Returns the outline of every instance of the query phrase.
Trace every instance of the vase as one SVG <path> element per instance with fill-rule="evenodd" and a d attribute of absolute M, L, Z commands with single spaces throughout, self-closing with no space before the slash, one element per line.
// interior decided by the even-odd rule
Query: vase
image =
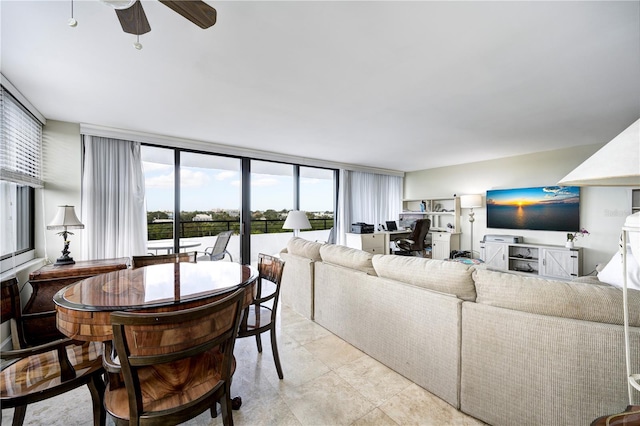
<path fill-rule="evenodd" d="M 568 248 L 574 248 L 574 241 L 568 241 L 565 243 L 565 247 Z"/>

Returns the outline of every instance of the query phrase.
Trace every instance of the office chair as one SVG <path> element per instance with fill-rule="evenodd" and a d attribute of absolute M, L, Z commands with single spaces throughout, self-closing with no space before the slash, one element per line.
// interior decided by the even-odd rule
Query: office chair
<path fill-rule="evenodd" d="M 417 254 L 424 257 L 425 244 L 425 240 L 430 227 L 430 219 L 418 219 L 412 226 L 412 232 L 408 238 L 398 238 L 395 242 L 399 250 L 393 254 L 408 255 L 412 255 Z"/>

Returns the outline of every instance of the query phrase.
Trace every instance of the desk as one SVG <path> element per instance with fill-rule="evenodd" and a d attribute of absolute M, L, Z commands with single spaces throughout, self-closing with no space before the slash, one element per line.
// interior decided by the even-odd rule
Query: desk
<path fill-rule="evenodd" d="M 57 326 L 62 333 L 73 339 L 84 341 L 106 341 L 112 339 L 112 328 L 110 322 L 110 313 L 119 310 L 136 310 L 153 309 L 159 312 L 190 308 L 208 303 L 223 297 L 239 288 L 246 287 L 244 306 L 253 301 L 258 272 L 254 267 L 229 262 L 184 263 L 159 264 L 133 269 L 122 270 L 92 277 L 67 286 L 54 295 L 53 301 L 57 306 Z"/>
<path fill-rule="evenodd" d="M 386 250 L 385 254 L 391 253 L 390 246 L 390 242 L 395 240 L 399 238 L 407 238 L 411 234 L 412 230 L 396 230 L 394 231 L 381 231 L 377 232 L 384 235 L 384 237 Z"/>
<path fill-rule="evenodd" d="M 154 250 L 155 254 L 157 254 L 158 250 L 166 250 L 166 254 L 172 253 L 174 247 L 173 243 L 159 243 L 155 244 L 148 244 L 148 250 Z M 201 243 L 196 243 L 193 242 L 189 243 L 182 243 L 179 245 L 179 249 L 185 249 L 190 248 L 197 247 L 201 245 Z"/>

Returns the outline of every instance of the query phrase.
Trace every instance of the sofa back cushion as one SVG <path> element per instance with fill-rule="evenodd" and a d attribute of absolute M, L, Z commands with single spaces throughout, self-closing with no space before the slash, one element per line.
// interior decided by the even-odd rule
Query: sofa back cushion
<path fill-rule="evenodd" d="M 461 263 L 407 256 L 387 255 L 375 255 L 372 262 L 378 276 L 418 286 L 440 292 L 454 295 L 461 299 L 468 301 L 475 301 L 476 293 L 472 276 L 473 267 Z"/>
<path fill-rule="evenodd" d="M 314 261 L 321 261 L 320 252 L 320 248 L 323 244 L 306 240 L 302 238 L 296 237 L 292 237 L 287 244 L 287 252 L 290 254 L 310 259 Z"/>
<path fill-rule="evenodd" d="M 320 254 L 322 261 L 328 263 L 361 271 L 374 276 L 377 275 L 372 264 L 372 259 L 373 255 L 367 252 L 339 245 L 326 244 L 320 247 Z"/>
<path fill-rule="evenodd" d="M 476 302 L 494 306 L 537 314 L 619 325 L 623 324 L 623 298 L 621 289 L 607 285 L 596 285 L 588 283 L 559 281 L 534 277 L 529 277 L 508 273 L 479 269 L 473 273 L 477 294 Z M 640 291 L 628 290 L 629 310 L 629 324 L 633 326 L 640 326 Z"/>

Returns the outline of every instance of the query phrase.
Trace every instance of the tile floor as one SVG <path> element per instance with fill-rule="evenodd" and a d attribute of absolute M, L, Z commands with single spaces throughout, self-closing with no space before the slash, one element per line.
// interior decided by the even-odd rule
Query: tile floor
<path fill-rule="evenodd" d="M 236 344 L 237 367 L 231 392 L 244 398 L 240 411 L 234 411 L 234 424 L 239 425 L 482 425 L 485 424 L 456 410 L 451 406 L 332 334 L 317 324 L 284 307 L 280 313 L 280 328 L 278 344 L 285 380 L 278 379 L 272 357 L 268 336 L 263 336 L 263 353 L 258 355 L 254 338 L 239 339 Z M 61 396 L 28 406 L 25 425 L 91 425 L 90 395 L 84 387 Z M 222 425 L 221 415 L 214 419 L 206 412 L 184 424 L 189 425 Z M 13 409 L 4 409 L 2 413 L 2 426 L 11 424 Z M 113 425 L 109 418 L 106 424 Z"/>

